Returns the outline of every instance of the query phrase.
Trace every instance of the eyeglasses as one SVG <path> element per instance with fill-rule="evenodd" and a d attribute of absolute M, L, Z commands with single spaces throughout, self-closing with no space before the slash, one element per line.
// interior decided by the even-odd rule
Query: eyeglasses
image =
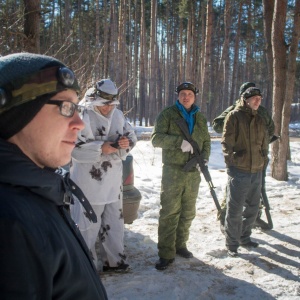
<path fill-rule="evenodd" d="M 79 112 L 79 113 L 83 112 L 84 108 L 84 106 L 81 106 L 74 103 L 70 101 L 52 100 L 48 100 L 47 104 L 60 106 L 59 107 L 60 115 L 71 118 L 74 115 L 75 111 Z"/>

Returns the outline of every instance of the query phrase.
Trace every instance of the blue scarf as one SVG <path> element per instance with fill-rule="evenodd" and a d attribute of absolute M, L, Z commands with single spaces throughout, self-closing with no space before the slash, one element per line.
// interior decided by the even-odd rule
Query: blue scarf
<path fill-rule="evenodd" d="M 178 99 L 176 102 L 176 105 L 179 110 L 183 115 L 184 118 L 187 123 L 189 129 L 189 133 L 192 134 L 194 127 L 194 115 L 200 110 L 198 106 L 194 104 L 192 105 L 192 109 L 188 112 L 181 103 L 180 103 Z"/>

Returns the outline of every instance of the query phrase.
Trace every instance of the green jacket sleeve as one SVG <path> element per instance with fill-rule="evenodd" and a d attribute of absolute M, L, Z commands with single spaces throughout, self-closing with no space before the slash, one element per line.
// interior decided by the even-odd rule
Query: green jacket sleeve
<path fill-rule="evenodd" d="M 169 149 L 180 148 L 183 140 L 183 137 L 175 131 L 170 130 L 172 120 L 168 114 L 168 109 L 163 111 L 158 115 L 158 116 L 155 122 L 154 129 L 151 136 L 151 141 L 153 146 L 155 147 L 159 147 L 163 149 Z"/>

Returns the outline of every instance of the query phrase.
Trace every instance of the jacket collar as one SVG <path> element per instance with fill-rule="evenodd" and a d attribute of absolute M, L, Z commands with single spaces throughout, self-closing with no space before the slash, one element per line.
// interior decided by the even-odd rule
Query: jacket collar
<path fill-rule="evenodd" d="M 247 113 L 255 116 L 256 114 L 257 116 L 257 111 L 253 110 L 249 107 L 245 105 L 245 101 L 243 99 L 239 99 L 236 104 L 237 104 L 235 109 L 243 111 Z"/>
<path fill-rule="evenodd" d="M 23 187 L 30 190 L 30 191 L 43 197 L 57 205 L 63 205 L 64 193 L 65 195 L 65 189 L 62 176 L 55 173 L 55 170 L 47 169 L 48 168 L 43 169 L 39 167 L 30 160 L 17 146 L 2 139 L 0 139 L 0 183 L 15 186 Z"/>

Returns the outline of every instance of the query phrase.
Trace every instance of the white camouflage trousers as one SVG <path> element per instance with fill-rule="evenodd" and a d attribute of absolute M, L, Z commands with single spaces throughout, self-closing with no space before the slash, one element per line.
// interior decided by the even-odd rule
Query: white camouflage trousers
<path fill-rule="evenodd" d="M 85 215 L 85 211 L 80 202 L 76 199 L 70 209 L 72 218 L 78 226 L 81 233 L 86 243 L 92 254 L 97 271 L 101 271 L 103 266 L 116 267 L 126 261 L 126 257 L 124 254 L 124 222 L 122 206 L 122 199 L 116 202 L 102 205 L 92 205 L 93 208 L 97 217 L 97 223 L 92 223 Z M 96 243 L 99 235 L 99 251 L 96 251 Z"/>

